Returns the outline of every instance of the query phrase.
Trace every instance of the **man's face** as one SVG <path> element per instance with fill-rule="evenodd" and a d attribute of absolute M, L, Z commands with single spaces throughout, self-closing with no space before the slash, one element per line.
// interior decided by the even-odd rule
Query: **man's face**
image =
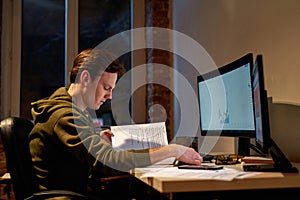
<path fill-rule="evenodd" d="M 95 79 L 91 84 L 91 91 L 93 91 L 91 95 L 95 97 L 94 99 L 94 103 L 90 102 L 90 103 L 89 107 L 96 110 L 99 109 L 102 104 L 108 99 L 112 99 L 112 90 L 114 89 L 117 79 L 117 73 L 112 73 L 104 72 L 100 77 Z"/>

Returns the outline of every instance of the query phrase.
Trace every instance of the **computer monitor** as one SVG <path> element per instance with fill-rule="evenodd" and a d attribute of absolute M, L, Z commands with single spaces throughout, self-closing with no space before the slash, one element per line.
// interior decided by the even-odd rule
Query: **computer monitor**
<path fill-rule="evenodd" d="M 257 55 L 254 65 L 252 73 L 253 89 L 254 101 L 255 123 L 256 121 L 256 131 L 255 144 L 259 154 L 265 155 L 268 154 L 269 146 L 270 135 L 269 122 L 269 116 L 268 105 L 267 92 L 265 88 L 264 81 L 263 60 L 262 55 Z"/>
<path fill-rule="evenodd" d="M 200 131 L 202 136 L 220 136 L 235 137 L 239 138 L 238 149 L 238 154 L 243 155 L 249 155 L 250 138 L 255 138 L 255 127 L 254 112 L 251 73 L 253 68 L 253 53 L 249 53 L 217 69 L 197 77 L 198 95 L 200 122 Z"/>

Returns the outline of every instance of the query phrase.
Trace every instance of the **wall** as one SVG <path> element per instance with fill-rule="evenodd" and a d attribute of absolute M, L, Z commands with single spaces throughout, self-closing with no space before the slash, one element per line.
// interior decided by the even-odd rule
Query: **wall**
<path fill-rule="evenodd" d="M 299 82 L 298 75 L 300 71 L 300 61 L 299 57 L 300 47 L 300 28 L 299 24 L 300 14 L 300 1 L 294 0 L 205 0 L 173 0 L 174 14 L 173 24 L 174 29 L 186 34 L 198 41 L 208 52 L 212 57 L 218 66 L 225 64 L 247 52 L 260 53 L 264 56 L 266 84 L 269 95 L 273 97 L 273 101 L 278 102 L 283 102 L 295 104 L 300 104 Z"/>
<path fill-rule="evenodd" d="M 299 56 L 300 48 L 300 28 L 299 24 L 300 14 L 300 1 L 294 0 L 188 0 L 173 0 L 173 28 L 178 31 L 184 33 L 194 39 L 202 45 L 214 61 L 217 66 L 221 66 L 249 52 L 256 54 L 263 54 L 265 70 L 265 78 L 268 95 L 272 97 L 275 103 L 281 102 L 291 104 L 300 105 L 300 93 L 299 91 L 300 81 L 298 77 L 300 72 L 300 60 Z M 184 62 L 180 60 L 176 67 L 191 80 L 195 79 L 195 70 L 185 70 L 189 66 Z M 187 74 L 186 71 L 192 71 Z"/>

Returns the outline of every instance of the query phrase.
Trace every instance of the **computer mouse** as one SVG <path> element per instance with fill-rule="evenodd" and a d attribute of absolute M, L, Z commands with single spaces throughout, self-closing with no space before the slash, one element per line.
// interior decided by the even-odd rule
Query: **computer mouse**
<path fill-rule="evenodd" d="M 173 163 L 173 166 L 179 166 L 180 165 L 180 161 L 176 159 L 175 159 Z"/>

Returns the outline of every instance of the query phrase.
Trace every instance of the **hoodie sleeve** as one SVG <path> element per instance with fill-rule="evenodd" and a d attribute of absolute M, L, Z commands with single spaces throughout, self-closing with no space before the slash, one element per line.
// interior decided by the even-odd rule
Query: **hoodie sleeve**
<path fill-rule="evenodd" d="M 71 153 L 73 155 L 84 165 L 95 166 L 100 163 L 117 170 L 122 171 L 127 171 L 136 167 L 141 167 L 146 166 L 151 164 L 149 155 L 148 151 L 115 151 L 109 143 L 102 139 L 99 134 L 95 133 L 95 129 L 93 124 L 91 120 L 87 117 L 83 116 L 79 113 L 74 113 L 71 115 L 66 115 L 62 117 L 59 117 L 57 122 L 54 127 L 54 135 Z"/>

